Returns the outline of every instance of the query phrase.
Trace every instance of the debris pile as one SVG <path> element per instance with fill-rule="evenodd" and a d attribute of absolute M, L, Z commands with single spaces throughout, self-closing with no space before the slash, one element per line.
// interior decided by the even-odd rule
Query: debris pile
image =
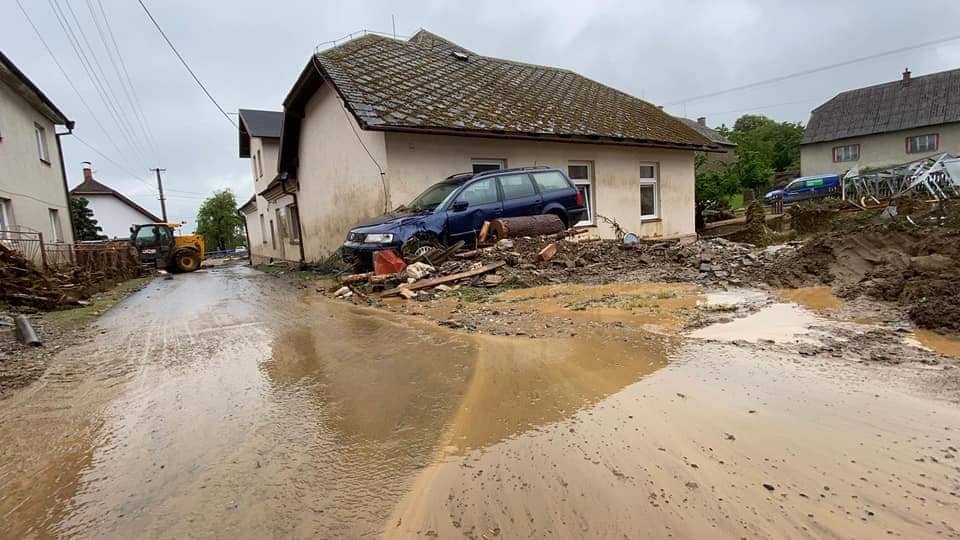
<path fill-rule="evenodd" d="M 142 271 L 136 260 L 125 250 L 106 250 L 103 254 L 77 251 L 78 265 L 71 265 L 46 272 L 42 272 L 17 252 L 0 243 L 0 303 L 37 309 L 50 310 L 75 304 L 108 286 L 111 282 L 136 277 Z M 109 264 L 103 262 L 108 258 Z"/>

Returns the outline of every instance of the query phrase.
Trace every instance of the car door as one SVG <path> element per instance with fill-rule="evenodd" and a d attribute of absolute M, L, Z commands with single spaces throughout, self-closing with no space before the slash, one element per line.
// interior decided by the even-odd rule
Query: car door
<path fill-rule="evenodd" d="M 803 192 L 805 188 L 805 182 L 802 180 L 794 180 L 785 187 L 783 191 L 783 199 L 785 203 L 793 202 L 803 198 Z"/>
<path fill-rule="evenodd" d="M 455 197 L 446 210 L 447 218 L 448 235 L 451 243 L 462 240 L 471 245 L 474 241 L 483 223 L 503 216 L 503 207 L 500 200 L 499 187 L 496 177 L 479 179 L 468 185 Z"/>
<path fill-rule="evenodd" d="M 524 173 L 502 175 L 498 177 L 502 195 L 503 217 L 515 217 L 541 214 L 543 207 L 542 197 L 535 187 L 530 176 Z"/>

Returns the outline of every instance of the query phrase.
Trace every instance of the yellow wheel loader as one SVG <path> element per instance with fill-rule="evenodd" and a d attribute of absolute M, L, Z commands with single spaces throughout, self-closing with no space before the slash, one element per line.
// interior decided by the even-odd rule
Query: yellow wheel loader
<path fill-rule="evenodd" d="M 203 261 L 205 250 L 205 244 L 203 236 L 195 234 L 189 235 L 178 235 L 174 233 L 181 225 L 174 223 L 152 223 L 131 226 L 130 230 L 131 234 L 130 239 L 132 247 L 136 250 L 141 264 L 146 265 L 151 265 L 174 272 L 191 272 L 197 270 Z"/>

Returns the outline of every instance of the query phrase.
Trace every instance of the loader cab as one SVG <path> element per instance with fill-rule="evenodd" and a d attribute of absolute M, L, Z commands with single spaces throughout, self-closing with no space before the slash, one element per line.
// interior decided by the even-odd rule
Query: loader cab
<path fill-rule="evenodd" d="M 155 265 L 162 268 L 166 266 L 174 245 L 173 230 L 167 226 L 160 224 L 143 224 L 130 226 L 131 236 L 131 244 L 139 251 L 141 263 Z"/>

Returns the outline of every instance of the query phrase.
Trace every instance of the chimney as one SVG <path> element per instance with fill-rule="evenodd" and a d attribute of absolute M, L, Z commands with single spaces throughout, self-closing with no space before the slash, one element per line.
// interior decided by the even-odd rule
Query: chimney
<path fill-rule="evenodd" d="M 706 127 L 706 117 L 702 117 L 702 116 L 697 118 L 697 123 L 702 126 Z"/>
<path fill-rule="evenodd" d="M 92 166 L 91 162 L 85 161 L 82 162 L 83 168 L 82 167 L 83 177 L 84 181 L 91 180 L 93 179 Z"/>
<path fill-rule="evenodd" d="M 904 72 L 902 74 L 902 85 L 906 86 L 910 84 L 911 78 L 911 73 L 909 69 L 905 68 Z"/>

